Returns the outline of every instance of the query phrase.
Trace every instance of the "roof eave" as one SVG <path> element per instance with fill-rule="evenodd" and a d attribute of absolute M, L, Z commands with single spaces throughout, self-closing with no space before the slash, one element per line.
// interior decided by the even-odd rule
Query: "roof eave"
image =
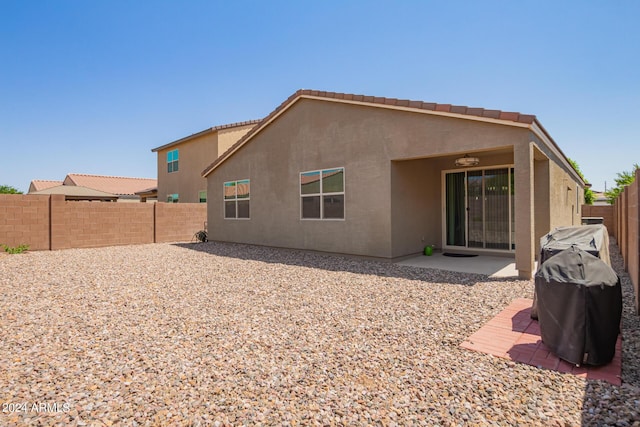
<path fill-rule="evenodd" d="M 583 183 L 582 184 L 583 189 L 586 183 L 584 180 L 577 172 L 569 161 L 568 158 L 548 132 L 536 118 L 530 127 L 531 131 L 539 137 L 564 164 L 567 169 L 579 183 Z"/>
<path fill-rule="evenodd" d="M 211 133 L 218 132 L 222 130 L 230 129 L 252 125 L 258 124 L 261 120 L 251 120 L 247 121 L 215 126 L 179 139 L 168 143 L 159 147 L 154 148 L 150 151 L 157 152 L 162 150 L 191 140 L 202 136 Z"/>
<path fill-rule="evenodd" d="M 345 103 L 378 108 L 382 108 L 463 119 L 486 122 L 524 128 L 529 128 L 537 119 L 532 115 L 520 115 L 528 121 L 523 122 L 479 115 L 466 114 L 448 111 L 440 111 L 435 108 L 436 104 L 413 101 L 400 102 L 393 98 L 394 103 L 387 103 L 386 98 L 382 98 L 386 102 L 376 102 L 374 97 L 358 95 L 348 95 L 348 97 L 336 97 L 334 92 L 331 97 L 323 96 L 327 92 L 321 92 L 305 90 L 298 90 L 280 105 L 210 165 L 202 171 L 201 176 L 205 178 L 209 175 L 219 166 L 266 127 L 301 99 L 312 99 L 331 102 Z M 430 109 L 431 105 L 435 106 Z"/>

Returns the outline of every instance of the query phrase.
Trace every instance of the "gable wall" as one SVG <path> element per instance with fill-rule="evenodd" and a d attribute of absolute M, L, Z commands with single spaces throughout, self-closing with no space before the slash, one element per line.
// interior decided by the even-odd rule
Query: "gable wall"
<path fill-rule="evenodd" d="M 529 143 L 529 133 L 527 129 L 482 122 L 337 103 L 301 99 L 209 175 L 209 228 L 212 239 L 238 242 L 356 254 L 391 258 L 413 253 L 422 245 L 421 237 L 441 246 L 441 170 L 453 168 L 453 160 L 458 153 L 484 151 L 483 166 L 513 162 L 513 154 L 489 161 L 492 149 L 511 150 L 514 144 Z M 346 194 L 346 221 L 318 221 L 300 220 L 299 174 L 304 171 L 345 166 Z M 251 178 L 251 220 L 223 220 L 222 188 L 224 181 Z M 433 165 L 398 161 L 398 169 L 390 161 L 410 158 L 449 155 L 436 161 Z M 406 190 L 419 192 L 418 199 Z"/>
<path fill-rule="evenodd" d="M 217 158 L 218 152 L 218 139 L 216 131 L 177 145 L 157 151 L 158 189 L 158 202 L 166 202 L 168 194 L 179 193 L 179 203 L 199 203 L 199 191 L 206 190 L 206 179 L 201 176 L 201 171 Z M 167 172 L 167 152 L 179 149 L 179 171 L 170 173 Z"/>
<path fill-rule="evenodd" d="M 360 108 L 327 108 L 326 103 L 302 100 L 262 131 L 228 160 L 223 163 L 208 177 L 209 229 L 211 239 L 217 240 L 383 257 L 390 257 L 390 238 L 389 163 L 379 131 L 372 128 L 367 112 Z M 345 166 L 345 220 L 300 220 L 299 172 Z M 250 208 L 251 220 L 223 220 L 223 207 L 222 190 L 224 181 L 251 179 Z"/>

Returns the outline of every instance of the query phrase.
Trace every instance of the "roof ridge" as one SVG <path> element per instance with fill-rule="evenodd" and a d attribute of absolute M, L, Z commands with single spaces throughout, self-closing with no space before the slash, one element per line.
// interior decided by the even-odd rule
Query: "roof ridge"
<path fill-rule="evenodd" d="M 156 152 L 169 147 L 174 146 L 192 139 L 195 137 L 203 135 L 212 132 L 244 126 L 251 125 L 256 125 L 262 121 L 262 119 L 247 120 L 249 121 L 237 122 L 213 126 L 178 139 L 152 149 L 151 150 L 152 152 Z"/>
<path fill-rule="evenodd" d="M 373 104 L 386 105 L 410 109 L 435 111 L 439 113 L 444 113 L 479 117 L 489 119 L 508 121 L 530 125 L 537 121 L 536 116 L 517 112 L 512 112 L 448 104 L 443 104 L 403 99 L 370 96 L 336 92 L 321 91 L 309 89 L 298 89 L 257 124 L 206 168 L 202 171 L 202 176 L 206 177 L 213 169 L 261 129 L 297 99 L 306 96 L 331 99 L 337 99 L 350 102 L 357 102 L 365 104 Z"/>
<path fill-rule="evenodd" d="M 133 177 L 118 176 L 112 175 L 87 174 L 81 173 L 68 173 L 67 176 L 72 176 L 70 175 L 77 176 L 93 177 L 108 178 L 127 179 L 146 180 L 158 180 L 155 178 Z"/>

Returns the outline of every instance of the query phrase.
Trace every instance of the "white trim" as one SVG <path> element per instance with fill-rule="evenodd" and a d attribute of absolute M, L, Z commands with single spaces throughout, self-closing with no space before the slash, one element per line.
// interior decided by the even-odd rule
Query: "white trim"
<path fill-rule="evenodd" d="M 485 252 L 515 253 L 515 249 L 513 249 L 514 241 L 512 241 L 512 234 L 511 223 L 512 219 L 511 198 L 516 196 L 511 196 L 511 169 L 515 169 L 515 164 L 505 164 L 501 165 L 492 165 L 481 167 L 476 167 L 441 170 L 441 211 L 442 247 L 443 249 Z M 483 171 L 497 169 L 506 169 L 508 170 L 508 188 L 509 200 L 508 237 L 509 235 L 508 249 L 484 248 L 468 247 L 469 236 L 468 211 L 468 203 L 467 186 L 465 185 L 464 203 L 465 215 L 465 246 L 447 245 L 447 239 L 446 192 L 446 174 L 465 172 L 465 182 L 466 184 L 467 172 L 481 170 Z M 486 213 L 483 204 L 483 243 L 485 238 L 484 233 L 485 221 L 484 217 Z M 484 186 L 483 188 L 483 198 L 484 196 Z"/>
<path fill-rule="evenodd" d="M 299 188 L 299 219 L 302 221 L 346 221 L 346 188 L 345 167 L 330 167 L 328 168 L 299 172 L 298 186 Z M 326 196 L 331 196 L 334 195 L 341 195 L 344 197 L 343 218 L 323 218 L 324 211 L 323 204 L 324 206 L 323 197 Z M 336 169 L 341 169 L 343 178 L 343 192 L 333 192 L 325 193 L 323 192 L 322 183 L 323 180 L 322 175 L 323 171 L 338 170 Z M 303 210 L 302 202 L 303 197 L 320 197 L 320 218 L 303 218 L 302 213 L 303 215 L 302 208 Z M 320 176 L 319 185 L 320 193 L 302 194 L 302 189 L 301 178 L 303 174 L 308 174 L 318 172 Z"/>

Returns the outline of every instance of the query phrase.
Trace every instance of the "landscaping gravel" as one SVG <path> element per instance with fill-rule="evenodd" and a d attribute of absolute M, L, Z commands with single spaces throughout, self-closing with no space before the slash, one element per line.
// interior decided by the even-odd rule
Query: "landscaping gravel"
<path fill-rule="evenodd" d="M 194 426 L 209 425 L 640 425 L 640 320 L 631 307 L 633 293 L 628 276 L 622 273 L 617 246 L 611 246 L 613 264 L 623 278 L 624 296 L 622 387 L 520 364 L 460 348 L 459 344 L 516 298 L 532 296 L 532 281 L 490 279 L 485 276 L 397 266 L 389 263 L 281 249 L 211 242 L 179 245 L 159 244 L 30 253 L 0 256 L 0 425 L 112 425 L 135 426 L 160 425 Z"/>

